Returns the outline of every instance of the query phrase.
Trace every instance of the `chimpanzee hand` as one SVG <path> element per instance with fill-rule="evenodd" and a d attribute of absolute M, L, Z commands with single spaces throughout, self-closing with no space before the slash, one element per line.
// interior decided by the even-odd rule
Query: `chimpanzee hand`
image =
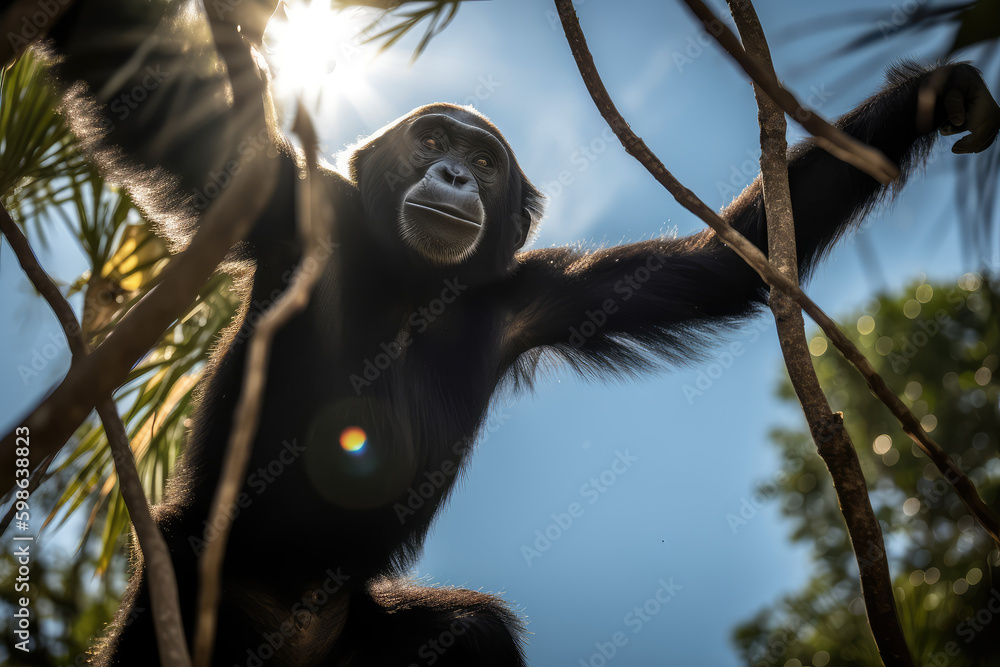
<path fill-rule="evenodd" d="M 939 130 L 942 135 L 951 135 L 966 132 L 971 133 L 961 139 L 952 147 L 952 152 L 960 154 L 981 152 L 993 143 L 1000 128 L 1000 108 L 979 74 L 973 67 L 963 64 L 947 67 L 947 77 L 937 101 L 937 117 L 943 117 Z M 930 85 L 934 83 L 932 78 Z"/>

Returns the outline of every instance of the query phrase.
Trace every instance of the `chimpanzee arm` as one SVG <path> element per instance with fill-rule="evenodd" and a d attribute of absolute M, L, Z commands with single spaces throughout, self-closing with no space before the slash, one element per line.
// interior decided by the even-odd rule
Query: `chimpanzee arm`
<path fill-rule="evenodd" d="M 716 330 L 755 312 L 766 299 L 765 283 L 710 230 L 685 238 L 654 240 L 583 253 L 567 248 L 553 248 L 522 253 L 512 292 L 514 313 L 507 340 L 510 359 L 534 349 L 532 354 L 521 357 L 519 369 L 526 375 L 541 349 L 555 350 L 581 372 L 597 374 L 626 374 L 651 366 L 654 356 L 677 362 L 692 358 L 707 343 L 713 342 Z M 880 149 L 907 174 L 932 145 L 935 132 L 973 131 L 955 146 L 955 152 L 977 152 L 991 145 L 1000 124 L 1000 111 L 976 71 L 966 64 L 945 68 L 946 82 L 937 98 L 932 128 L 917 130 L 917 98 L 932 73 L 909 68 L 894 69 L 887 87 L 839 120 L 838 125 L 853 136 Z M 807 143 L 789 153 L 790 182 L 800 271 L 805 275 L 843 231 L 869 211 L 886 191 L 871 177 Z M 766 223 L 759 177 L 721 215 L 766 253 Z"/>
<path fill-rule="evenodd" d="M 250 161 L 277 152 L 268 131 L 259 121 L 260 99 L 234 100 L 233 89 L 247 89 L 239 83 L 259 76 L 248 57 L 228 71 L 221 64 L 206 16 L 190 7 L 199 6 L 172 0 L 129 1 L 103 0 L 78 0 L 48 35 L 56 78 L 65 92 L 65 111 L 76 134 L 110 180 L 124 186 L 167 234 L 182 244 L 193 230 L 198 217 Z M 227 20 L 259 15 L 260 30 L 275 3 L 267 0 L 218 0 L 205 6 Z M 247 50 L 241 42 L 223 47 Z M 232 31 L 234 43 L 241 39 Z"/>

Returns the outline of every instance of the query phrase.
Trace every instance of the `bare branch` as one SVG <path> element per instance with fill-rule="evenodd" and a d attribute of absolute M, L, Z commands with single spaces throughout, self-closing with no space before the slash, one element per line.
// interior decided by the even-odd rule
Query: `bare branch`
<path fill-rule="evenodd" d="M 208 540 L 199 562 L 200 585 L 195 619 L 194 664 L 199 667 L 211 666 L 217 620 L 218 606 L 222 588 L 221 569 L 230 528 L 228 509 L 233 506 L 244 476 L 258 422 L 271 344 L 275 332 L 301 307 L 295 299 L 295 285 L 300 281 L 297 273 L 291 286 L 264 315 L 250 343 L 243 387 L 234 417 L 235 426 L 230 436 L 219 484 L 215 492 L 208 525 L 222 526 Z M 264 121 L 263 97 L 266 92 L 261 82 L 233 76 L 237 72 L 251 71 L 255 67 L 249 43 L 243 41 L 237 24 L 225 18 L 226 13 L 211 9 L 207 14 L 217 52 L 226 64 L 234 98 L 234 107 L 249 109 L 260 123 Z M 246 188 L 253 187 L 253 181 L 246 180 Z"/>
<path fill-rule="evenodd" d="M 313 186 L 318 180 L 315 131 L 301 103 L 295 120 L 295 130 L 302 139 L 305 155 L 304 177 L 298 181 L 297 197 L 298 227 L 305 244 L 305 251 L 288 288 L 264 314 L 250 342 L 243 385 L 233 420 L 234 428 L 230 436 L 220 483 L 216 490 L 208 525 L 222 527 L 211 535 L 199 563 L 200 582 L 195 643 L 195 659 L 197 667 L 209 667 L 211 660 L 221 589 L 221 570 L 231 525 L 229 518 L 244 479 L 261 411 L 272 342 L 277 332 L 296 314 L 302 311 L 308 304 L 312 289 L 323 272 L 330 255 L 323 247 L 332 227 L 332 209 L 325 205 L 320 188 Z"/>
<path fill-rule="evenodd" d="M 556 0 L 556 5 L 570 46 L 584 81 L 598 109 L 629 154 L 636 158 L 679 203 L 710 226 L 724 242 L 756 271 L 767 284 L 788 294 L 824 332 L 841 353 L 859 370 L 874 393 L 890 408 L 900 421 L 905 431 L 928 456 L 954 486 L 959 496 L 991 537 L 1000 544 L 1000 522 L 982 500 L 972 483 L 942 448 L 926 434 L 915 417 L 875 371 L 863 355 L 830 317 L 802 291 L 798 284 L 777 271 L 758 248 L 733 228 L 673 176 L 632 130 L 616 108 L 598 74 L 570 0 Z"/>
<path fill-rule="evenodd" d="M 143 557 L 146 578 L 150 588 L 151 604 L 159 656 L 161 664 L 182 667 L 190 667 L 191 661 L 183 628 L 176 576 L 167 544 L 151 515 L 145 494 L 140 481 L 126 432 L 113 400 L 110 396 L 100 401 L 97 409 L 110 444 L 121 490 L 133 524 Z"/>
<path fill-rule="evenodd" d="M 817 145 L 839 159 L 865 172 L 884 185 L 899 177 L 899 168 L 880 151 L 859 141 L 827 122 L 815 112 L 801 105 L 793 95 L 781 86 L 771 68 L 764 67 L 759 60 L 747 54 L 736 37 L 712 12 L 701 0 L 683 0 L 719 43 L 757 85 L 788 114 L 813 135 Z"/>
<path fill-rule="evenodd" d="M 996 543 L 1000 547 L 1000 521 L 990 507 L 983 501 L 974 484 L 941 446 L 927 434 L 916 417 L 876 371 L 868 360 L 830 318 L 823 314 L 824 321 L 819 320 L 807 309 L 809 314 L 846 359 L 853 364 L 865 379 L 870 389 L 887 407 L 900 423 L 903 430 L 931 460 L 949 483 L 953 485 L 956 493 L 969 510 L 971 514 Z M 797 302 L 802 305 L 801 301 L 796 297 Z"/>
<path fill-rule="evenodd" d="M 121 491 L 133 523 L 146 566 L 146 574 L 149 583 L 154 624 L 161 664 L 189 667 L 191 663 L 183 630 L 176 578 L 168 548 L 160 530 L 152 518 L 144 491 L 134 461 L 126 432 L 111 395 L 107 394 L 99 402 L 98 409 L 112 452 Z M 83 337 L 82 329 L 71 307 L 52 280 L 42 269 L 24 236 L 4 208 L 0 206 L 0 229 L 7 238 L 24 272 L 58 317 L 67 339 L 75 364 L 88 355 L 89 349 Z"/>
<path fill-rule="evenodd" d="M 776 289 L 770 292 L 769 305 L 774 315 L 782 351 L 791 381 L 815 440 L 818 451 L 827 464 L 858 562 L 863 596 L 873 637 L 885 664 L 909 667 L 913 665 L 897 614 L 883 536 L 872 506 L 855 448 L 846 429 L 829 429 L 840 420 L 835 418 L 816 375 L 806 339 L 802 311 L 787 295 Z M 767 225 L 769 261 L 792 280 L 797 280 L 796 242 L 787 163 L 786 121 L 781 108 L 755 83 L 754 88 L 761 131 L 761 178 Z M 751 0 L 729 0 L 729 5 L 748 55 L 763 66 L 769 77 L 775 76 L 767 41 Z M 817 436 L 827 431 L 833 436 L 825 441 Z"/>
<path fill-rule="evenodd" d="M 97 397 L 108 395 L 125 382 L 134 365 L 157 341 L 180 313 L 194 301 L 205 283 L 233 245 L 245 236 L 273 193 L 277 180 L 278 160 L 260 154 L 256 159 L 249 161 L 203 216 L 198 232 L 186 250 L 173 258 L 162 272 L 160 281 L 121 321 L 100 346 L 74 364 L 58 388 L 29 415 L 19 421 L 30 429 L 37 442 L 33 447 L 42 456 L 56 453 L 97 404 Z M 258 104 L 241 115 L 238 121 L 242 134 L 233 136 L 254 136 L 267 126 L 262 105 Z M 11 431 L 0 443 L 0 479 L 14 480 L 14 435 Z"/>

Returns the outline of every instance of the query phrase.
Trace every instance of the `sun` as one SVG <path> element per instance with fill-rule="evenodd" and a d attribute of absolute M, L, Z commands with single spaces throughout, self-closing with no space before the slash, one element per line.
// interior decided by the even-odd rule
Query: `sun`
<path fill-rule="evenodd" d="M 285 0 L 285 18 L 276 17 L 269 23 L 265 37 L 265 55 L 273 74 L 273 88 L 279 99 L 288 101 L 301 98 L 307 103 L 316 103 L 327 89 L 348 96 L 363 84 L 365 70 L 376 54 L 377 49 L 364 43 L 363 31 L 379 16 L 370 9 L 352 8 L 334 11 L 329 8 L 329 0 L 296 1 Z"/>

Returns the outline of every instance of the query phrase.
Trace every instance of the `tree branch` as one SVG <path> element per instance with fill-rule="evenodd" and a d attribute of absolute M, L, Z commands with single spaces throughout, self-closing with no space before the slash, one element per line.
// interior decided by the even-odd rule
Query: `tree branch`
<path fill-rule="evenodd" d="M 873 637 L 885 665 L 913 666 L 896 610 L 890 573 L 881 529 L 873 509 L 855 448 L 846 429 L 830 427 L 840 424 L 840 416 L 834 416 L 816 375 L 806 339 L 802 311 L 787 295 L 776 289 L 770 292 L 769 305 L 774 315 L 781 348 L 791 381 L 808 423 L 819 453 L 827 464 L 858 562 L 863 596 Z M 769 261 L 792 280 L 797 280 L 796 239 L 788 176 L 785 116 L 780 107 L 755 83 L 754 88 L 761 131 L 761 179 L 767 225 Z M 762 65 L 770 79 L 776 77 L 767 42 L 751 0 L 727 0 L 748 56 Z M 825 441 L 817 436 L 828 431 L 832 437 Z"/>
<path fill-rule="evenodd" d="M 97 397 L 109 395 L 125 381 L 134 365 L 157 341 L 180 313 L 194 301 L 203 286 L 231 248 L 245 236 L 273 193 L 277 181 L 278 161 L 261 155 L 249 161 L 203 215 L 199 230 L 186 250 L 174 257 L 161 274 L 160 281 L 121 321 L 99 346 L 72 366 L 61 384 L 29 415 L 20 421 L 22 425 L 29 427 L 38 444 L 32 446 L 43 456 L 57 453 L 96 405 Z M 242 132 L 233 136 L 254 136 L 267 127 L 262 104 L 257 104 L 241 114 L 237 122 Z M 10 432 L 0 443 L 0 479 L 14 479 L 14 433 Z"/>
<path fill-rule="evenodd" d="M 220 483 L 215 493 L 208 525 L 222 527 L 210 536 L 199 562 L 200 581 L 195 644 L 195 664 L 199 667 L 210 667 L 222 584 L 221 571 L 231 525 L 229 517 L 243 483 L 261 413 L 272 342 L 277 332 L 296 314 L 302 311 L 308 304 L 312 289 L 325 269 L 330 254 L 323 247 L 332 227 L 332 210 L 323 199 L 321 189 L 313 185 L 318 182 L 317 143 L 315 131 L 304 107 L 300 103 L 294 127 L 302 141 L 305 157 L 304 177 L 298 181 L 297 200 L 299 235 L 304 239 L 305 251 L 288 288 L 264 314 L 252 337 L 247 355 L 248 359 L 241 392 L 233 419 L 234 429 L 230 435 Z"/>
<path fill-rule="evenodd" d="M 799 285 L 775 269 L 760 250 L 732 227 L 675 178 L 632 130 L 616 108 L 598 74 L 570 0 L 554 0 L 567 38 L 582 77 L 596 106 L 624 147 L 681 205 L 701 219 L 773 289 L 777 288 L 790 296 L 822 330 L 848 361 L 855 365 L 873 391 L 899 419 L 904 430 L 938 467 L 977 520 L 996 542 L 1000 545 L 1000 522 L 980 497 L 973 484 L 942 448 L 926 434 L 915 417 L 875 371 L 864 356 L 823 310 L 804 293 Z"/>
<path fill-rule="evenodd" d="M 865 172 L 884 185 L 899 177 L 899 168 L 880 151 L 859 141 L 826 121 L 815 112 L 801 105 L 796 98 L 779 83 L 772 69 L 765 67 L 760 60 L 747 54 L 736 37 L 712 12 L 701 0 L 684 0 L 688 7 L 732 58 L 736 61 L 755 84 L 764 90 L 768 97 L 813 135 L 816 145 L 843 161 Z"/>
<path fill-rule="evenodd" d="M 110 444 L 122 494 L 134 526 L 140 549 L 145 561 L 152 603 L 152 610 L 161 664 L 189 667 L 191 663 L 183 630 L 176 578 L 167 545 L 158 527 L 152 518 L 146 497 L 140 481 L 126 432 L 111 395 L 106 393 L 99 401 L 98 411 Z M 89 354 L 89 348 L 84 339 L 82 329 L 71 307 L 52 280 L 43 270 L 24 236 L 4 208 L 0 205 L 0 229 L 7 238 L 23 270 L 33 285 L 48 303 L 59 320 L 67 339 L 75 365 Z"/>

